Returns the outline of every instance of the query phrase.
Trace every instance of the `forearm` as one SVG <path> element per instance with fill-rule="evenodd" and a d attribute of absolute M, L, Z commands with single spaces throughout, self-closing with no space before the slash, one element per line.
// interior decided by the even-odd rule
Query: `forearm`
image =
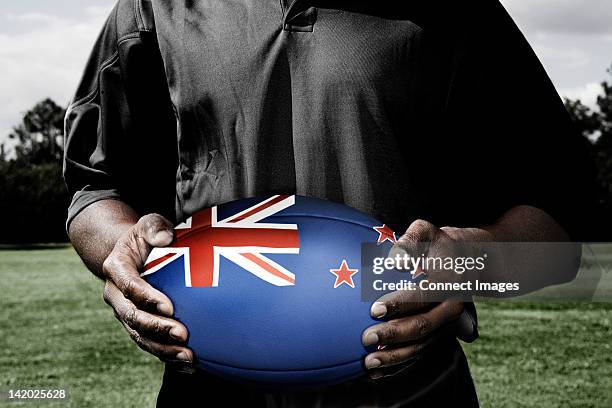
<path fill-rule="evenodd" d="M 520 284 L 520 294 L 528 293 L 552 285 L 564 283 L 574 279 L 579 268 L 581 253 L 581 245 L 571 243 L 569 235 L 565 231 L 552 217 L 542 210 L 528 206 L 517 206 L 502 215 L 493 225 L 480 228 L 442 228 L 454 241 L 476 243 L 473 247 L 476 251 L 473 255 L 481 257 L 483 252 L 488 254 L 488 261 L 486 269 L 479 273 L 478 280 L 482 282 L 515 282 Z M 494 292 L 489 295 L 496 297 L 511 295 Z"/>
<path fill-rule="evenodd" d="M 484 229 L 490 233 L 495 242 L 568 242 L 570 238 L 563 228 L 549 215 L 545 212 L 536 208 L 528 206 L 517 206 L 507 212 L 493 225 Z"/>
<path fill-rule="evenodd" d="M 129 205 L 117 200 L 102 200 L 90 205 L 77 215 L 71 223 L 69 229 L 69 237 L 74 247 L 87 267 L 97 276 L 101 276 L 103 263 L 114 247 L 120 236 L 138 221 L 139 216 Z"/>
<path fill-rule="evenodd" d="M 552 217 L 543 211 L 533 207 L 525 206 L 520 206 L 511 209 L 506 213 L 493 225 L 483 229 L 489 234 L 493 242 L 509 243 L 498 247 L 502 258 L 501 267 L 494 267 L 487 270 L 483 279 L 492 282 L 519 282 L 521 288 L 520 293 L 528 293 L 552 285 L 564 283 L 574 279 L 579 268 L 581 253 L 581 244 L 571 244 L 569 235 Z"/>

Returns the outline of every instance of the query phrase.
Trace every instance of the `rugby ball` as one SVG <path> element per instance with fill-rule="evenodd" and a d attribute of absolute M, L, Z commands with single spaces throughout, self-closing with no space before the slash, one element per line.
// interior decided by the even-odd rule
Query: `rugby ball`
<path fill-rule="evenodd" d="M 376 322 L 370 316 L 371 302 L 361 302 L 360 282 L 362 242 L 391 247 L 396 236 L 388 227 L 369 216 L 345 205 L 299 196 L 277 196 L 245 199 L 201 210 L 175 228 L 176 239 L 170 247 L 153 249 L 143 270 L 143 278 L 167 295 L 174 304 L 175 318 L 185 324 L 189 332 L 188 346 L 193 350 L 198 368 L 224 377 L 251 383 L 270 385 L 328 385 L 356 378 L 364 374 L 363 360 L 368 352 L 361 342 L 362 332 Z"/>

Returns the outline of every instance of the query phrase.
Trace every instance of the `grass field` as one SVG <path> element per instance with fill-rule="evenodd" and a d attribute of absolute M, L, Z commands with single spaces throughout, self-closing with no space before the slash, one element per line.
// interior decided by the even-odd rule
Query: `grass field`
<path fill-rule="evenodd" d="M 87 272 L 71 247 L 39 250 L 0 250 L 0 388 L 44 387 L 69 389 L 70 407 L 153 407 L 162 372 L 162 364 L 135 347 L 101 299 L 101 284 Z M 465 347 L 482 404 L 486 407 L 612 407 L 612 305 L 608 303 L 584 304 L 523 302 L 482 302 L 478 304 L 481 336 L 477 342 Z"/>

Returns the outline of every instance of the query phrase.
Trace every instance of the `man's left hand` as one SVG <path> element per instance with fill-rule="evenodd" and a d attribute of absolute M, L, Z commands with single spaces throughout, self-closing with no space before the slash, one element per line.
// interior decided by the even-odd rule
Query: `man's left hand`
<path fill-rule="evenodd" d="M 433 302 L 428 299 L 428 293 L 418 291 L 398 291 L 384 295 L 373 304 L 371 310 L 372 317 L 384 321 L 365 330 L 362 337 L 363 344 L 367 347 L 378 346 L 378 350 L 366 356 L 365 365 L 371 379 L 376 379 L 394 375 L 407 368 L 414 362 L 427 346 L 444 336 L 458 336 L 459 320 L 464 310 L 464 302 L 454 299 L 448 299 L 441 302 Z M 434 256 L 450 256 L 458 254 L 441 253 L 449 250 L 454 242 L 469 242 L 488 241 L 492 239 L 487 231 L 478 229 L 438 228 L 429 222 L 418 220 L 413 223 L 395 245 L 389 257 L 394 253 L 420 254 L 425 244 L 427 253 Z"/>

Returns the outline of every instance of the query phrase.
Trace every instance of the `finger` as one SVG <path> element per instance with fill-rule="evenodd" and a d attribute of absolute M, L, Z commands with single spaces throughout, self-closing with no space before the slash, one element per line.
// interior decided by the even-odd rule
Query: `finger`
<path fill-rule="evenodd" d="M 463 292 L 435 290 L 431 289 L 426 291 L 420 290 L 405 290 L 388 293 L 382 296 L 372 304 L 370 311 L 371 316 L 376 319 L 387 319 L 398 318 L 422 313 L 446 301 L 457 301 L 453 299 L 459 298 Z M 438 280 L 432 279 L 428 279 L 429 282 L 435 282 Z"/>
<path fill-rule="evenodd" d="M 474 304 L 471 302 L 464 303 L 464 308 L 460 316 L 455 323 L 456 337 L 466 343 L 471 343 L 475 341 L 479 336 L 478 331 L 478 326 L 476 312 Z"/>
<path fill-rule="evenodd" d="M 435 343 L 450 332 L 448 328 L 443 328 L 428 338 L 413 344 L 400 346 L 393 348 L 388 347 L 368 355 L 365 360 L 365 364 L 369 377 L 374 380 L 394 376 L 412 367 L 420 358 L 425 350 Z"/>
<path fill-rule="evenodd" d="M 365 359 L 365 365 L 367 370 L 380 369 L 401 364 L 408 362 L 418 356 L 433 339 L 428 339 L 426 341 L 399 347 L 379 351 L 369 354 Z"/>
<path fill-rule="evenodd" d="M 186 327 L 176 320 L 171 319 L 154 315 L 142 310 L 138 309 L 135 304 L 123 296 L 123 294 L 112 282 L 108 281 L 105 287 L 104 294 L 104 301 L 112 307 L 118 319 L 143 336 L 164 343 L 183 343 L 187 341 L 188 335 Z"/>
<path fill-rule="evenodd" d="M 182 362 L 186 364 L 192 364 L 194 360 L 193 353 L 190 349 L 177 345 L 160 343 L 145 337 L 130 327 L 126 323 L 122 323 L 125 329 L 133 340 L 140 348 L 149 353 L 154 355 L 163 361 Z"/>
<path fill-rule="evenodd" d="M 414 290 L 402 290 L 385 294 L 373 303 L 370 312 L 372 317 L 379 319 L 382 318 L 390 318 L 415 314 L 431 308 L 433 305 L 431 300 L 432 296 L 428 291 Z"/>
<path fill-rule="evenodd" d="M 393 320 L 373 326 L 365 330 L 362 336 L 362 341 L 364 346 L 368 347 L 376 345 L 389 345 L 414 341 L 425 338 L 447 323 L 454 321 L 459 318 L 463 309 L 463 302 L 447 300 L 434 307 L 430 310 L 424 313 Z"/>
<path fill-rule="evenodd" d="M 401 271 L 411 272 L 414 273 L 412 269 L 406 270 L 404 258 L 407 257 L 417 258 L 417 261 L 421 262 L 416 269 L 426 273 L 434 272 L 438 273 L 442 271 L 433 268 L 437 268 L 437 264 L 425 263 L 424 260 L 430 258 L 454 256 L 456 253 L 456 248 L 459 244 L 451 239 L 448 234 L 434 225 L 426 221 L 418 220 L 410 226 L 406 232 L 395 244 L 390 251 L 389 256 L 396 260 L 396 268 Z"/>
<path fill-rule="evenodd" d="M 174 311 L 172 303 L 168 297 L 160 291 L 154 288 L 143 279 L 139 275 L 136 265 L 131 257 L 122 253 L 114 253 L 106 259 L 103 265 L 103 271 L 108 280 L 112 281 L 125 297 L 129 299 L 140 308 L 144 310 L 153 310 L 163 316 L 171 317 Z"/>
<path fill-rule="evenodd" d="M 415 220 L 390 250 L 389 257 L 394 259 L 398 254 L 402 257 L 405 255 L 410 255 L 416 257 L 427 253 L 429 243 L 434 242 L 439 231 L 435 225 L 423 220 Z"/>
<path fill-rule="evenodd" d="M 174 236 L 173 232 L 174 228 L 171 222 L 159 214 L 149 214 L 142 217 L 135 226 L 135 232 L 136 236 L 143 238 L 147 244 L 153 247 L 164 247 L 170 245 L 173 240 Z"/>
<path fill-rule="evenodd" d="M 122 253 L 131 259 L 135 265 L 137 269 L 141 269 L 150 253 L 152 247 L 164 247 L 171 244 L 174 237 L 173 226 L 167 219 L 157 214 L 149 214 L 140 218 L 138 222 L 131 228 L 129 232 L 120 238 L 115 246 L 114 252 Z"/>

